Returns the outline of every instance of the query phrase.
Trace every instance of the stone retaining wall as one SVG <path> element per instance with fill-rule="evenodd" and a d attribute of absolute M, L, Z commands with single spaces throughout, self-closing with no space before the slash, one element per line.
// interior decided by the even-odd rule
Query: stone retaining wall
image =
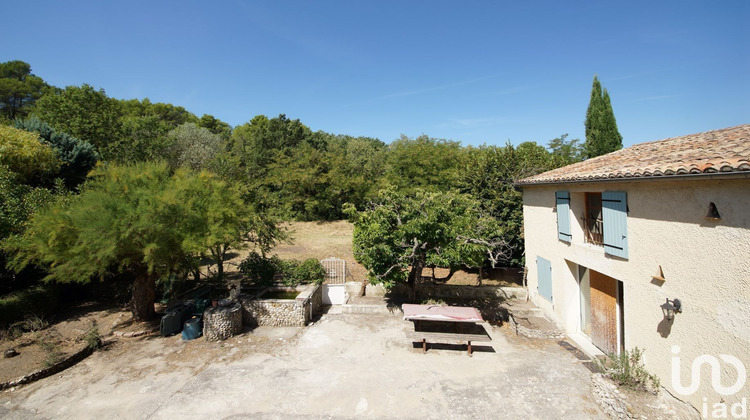
<path fill-rule="evenodd" d="M 521 287 L 476 286 L 462 285 L 422 284 L 420 288 L 419 292 L 422 297 L 435 299 L 454 298 L 474 299 L 477 298 L 493 298 L 495 297 L 505 299 L 526 299 L 527 291 Z"/>
<path fill-rule="evenodd" d="M 74 365 L 92 354 L 94 349 L 87 345 L 54 365 L 40 369 L 17 379 L 1 383 L 0 384 L 0 390 L 2 390 L 24 384 L 30 383 L 43 378 L 53 375 L 66 369 Z"/>
<path fill-rule="evenodd" d="M 322 306 L 322 287 L 315 285 L 310 285 L 301 291 L 295 300 L 283 299 L 264 299 L 253 296 L 242 295 L 238 298 L 243 310 L 243 324 L 250 326 L 305 326 L 315 314 L 319 313 Z"/>
<path fill-rule="evenodd" d="M 597 401 L 605 412 L 612 418 L 620 420 L 629 420 L 635 418 L 632 413 L 624 397 L 617 388 L 618 387 L 606 379 L 600 374 L 596 373 L 591 375 L 591 385 L 592 391 Z"/>

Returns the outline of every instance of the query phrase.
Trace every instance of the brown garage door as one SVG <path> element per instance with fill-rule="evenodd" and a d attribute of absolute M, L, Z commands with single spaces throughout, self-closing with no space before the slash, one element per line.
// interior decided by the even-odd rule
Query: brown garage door
<path fill-rule="evenodd" d="M 593 344 L 606 353 L 617 353 L 617 296 L 618 282 L 614 279 L 590 269 L 590 297 L 591 319 L 591 338 Z"/>

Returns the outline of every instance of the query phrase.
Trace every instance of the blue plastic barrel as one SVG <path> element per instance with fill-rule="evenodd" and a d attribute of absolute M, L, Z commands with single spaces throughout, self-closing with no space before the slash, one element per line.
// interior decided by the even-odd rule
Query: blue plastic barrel
<path fill-rule="evenodd" d="M 182 340 L 190 340 L 198 338 L 202 335 L 202 316 L 193 316 L 184 323 L 184 327 L 182 331 Z"/>

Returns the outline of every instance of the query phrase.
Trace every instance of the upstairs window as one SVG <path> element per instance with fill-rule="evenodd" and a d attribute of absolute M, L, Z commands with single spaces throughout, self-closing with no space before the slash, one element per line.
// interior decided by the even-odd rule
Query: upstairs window
<path fill-rule="evenodd" d="M 602 215 L 602 193 L 585 193 L 585 213 L 583 218 L 584 238 L 586 243 L 590 243 L 596 245 L 603 246 L 603 239 L 604 225 Z"/>
<path fill-rule="evenodd" d="M 584 242 L 603 247 L 607 254 L 628 259 L 627 205 L 627 197 L 626 192 L 612 191 L 585 193 L 583 223 Z M 556 203 L 558 234 L 558 240 L 570 243 L 572 238 L 570 222 L 570 209 L 571 197 L 569 191 L 556 191 Z M 579 214 L 580 209 L 576 207 L 573 212 Z"/>

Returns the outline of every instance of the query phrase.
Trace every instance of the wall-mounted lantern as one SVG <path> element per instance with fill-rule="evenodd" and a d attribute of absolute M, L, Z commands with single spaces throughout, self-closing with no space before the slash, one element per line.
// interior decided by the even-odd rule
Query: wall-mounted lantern
<path fill-rule="evenodd" d="M 673 320 L 676 313 L 682 313 L 682 305 L 680 299 L 675 299 L 671 300 L 667 298 L 665 303 L 661 305 L 664 316 L 666 320 L 671 322 Z"/>

